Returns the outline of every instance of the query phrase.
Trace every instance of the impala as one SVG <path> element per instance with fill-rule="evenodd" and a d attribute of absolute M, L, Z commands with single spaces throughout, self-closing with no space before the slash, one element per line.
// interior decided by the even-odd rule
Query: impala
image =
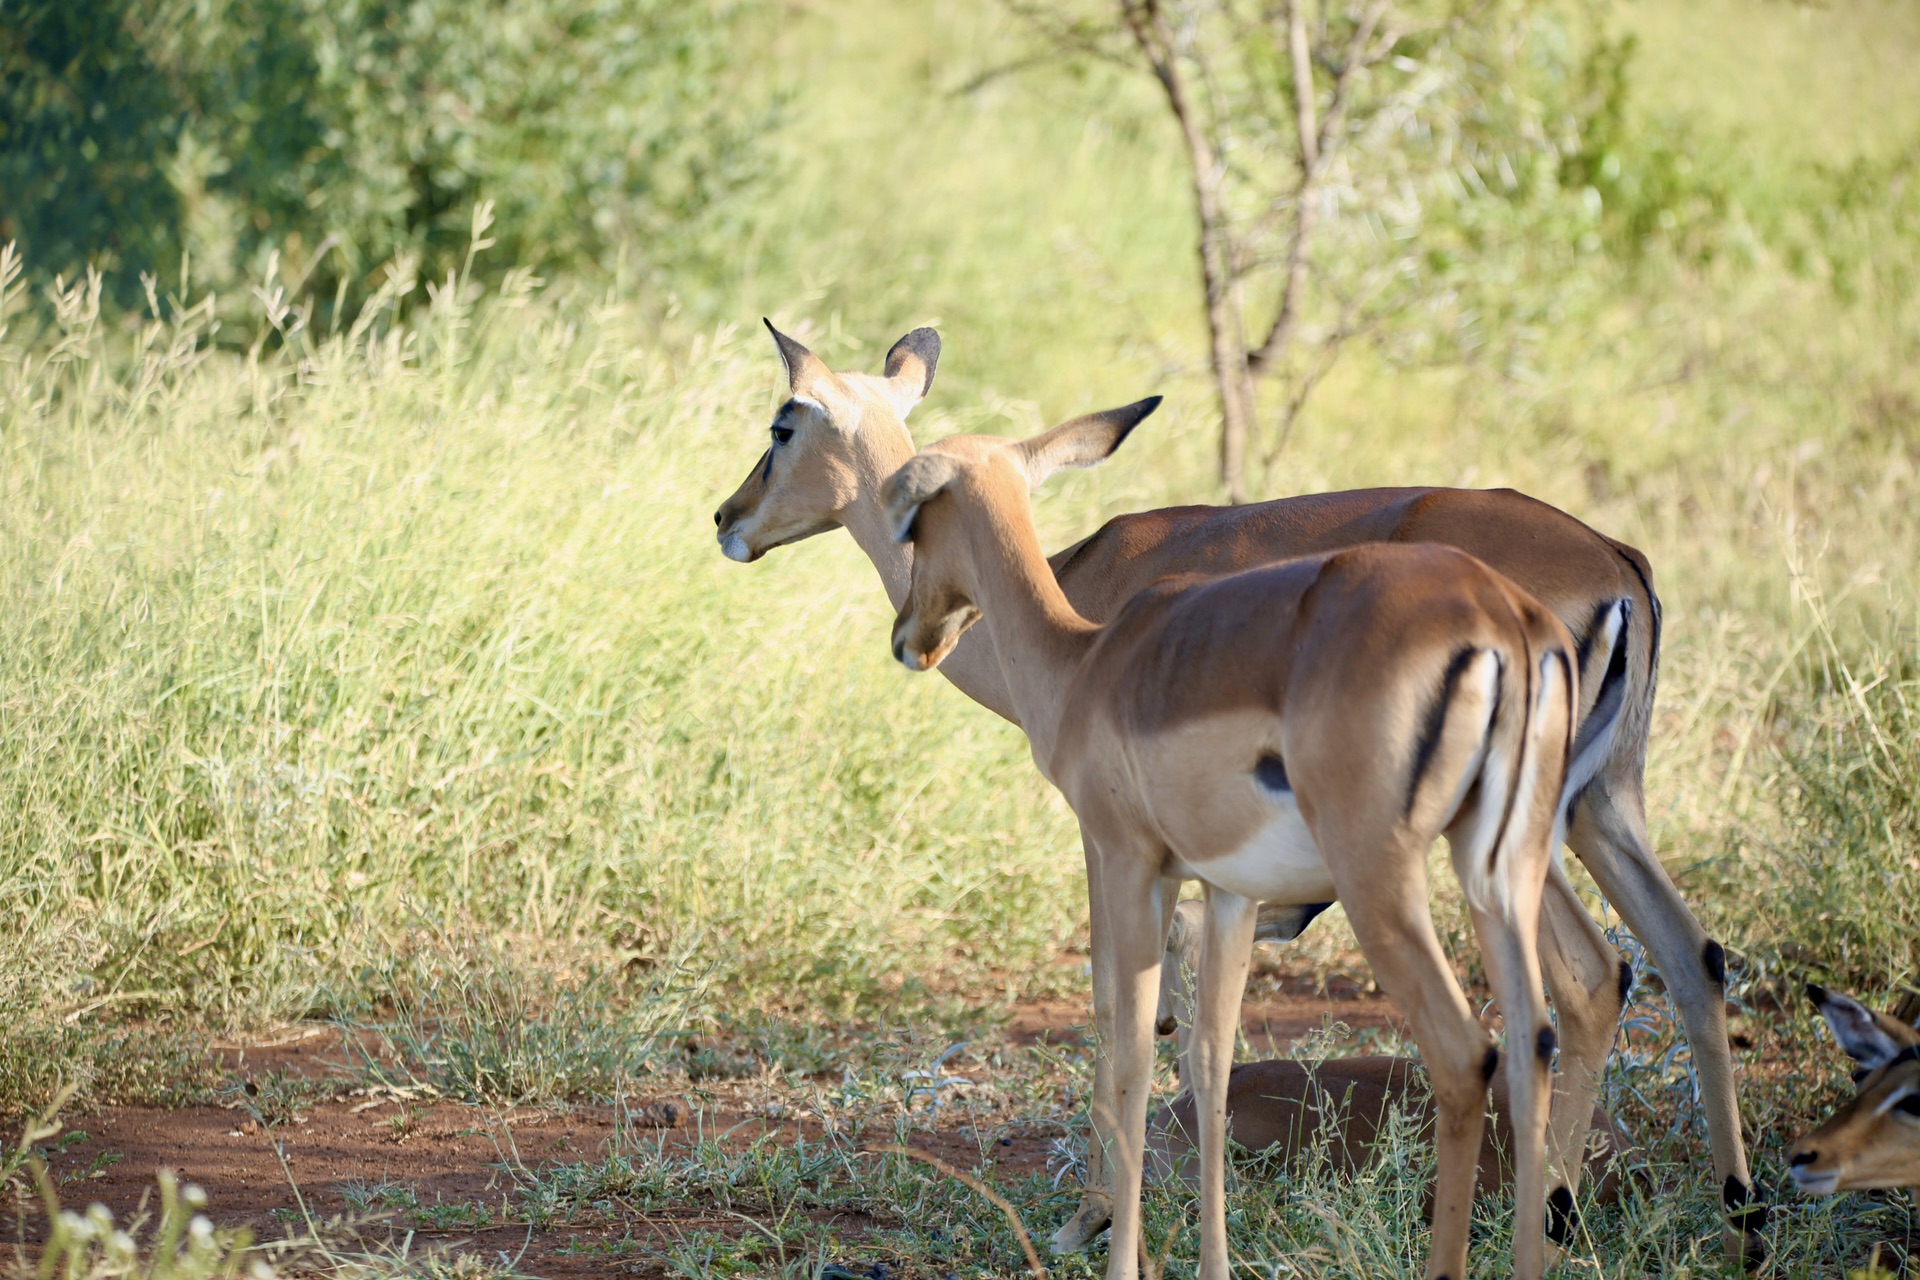
<path fill-rule="evenodd" d="M 1433 544 L 1370 544 L 1213 578 L 1176 578 L 1140 593 L 1103 626 L 1076 613 L 1049 568 L 1033 524 L 1027 491 L 1056 469 L 1103 460 L 1158 403 L 1158 398 L 1072 421 L 1027 441 L 955 436 L 914 455 L 882 488 L 888 524 L 914 551 L 908 591 L 893 628 L 893 652 L 911 671 L 935 668 L 976 620 L 988 634 L 1035 761 L 1076 812 L 1087 862 L 1096 1014 L 1111 1063 L 1109 1280 L 1135 1277 L 1153 1015 L 1166 907 L 1184 880 L 1199 879 L 1206 893 L 1191 1072 L 1200 1128 L 1201 1277 L 1225 1280 L 1229 1267 L 1223 1194 L 1227 1084 L 1258 906 L 1340 900 L 1378 982 L 1408 1018 L 1434 1086 L 1438 1164 L 1428 1278 L 1465 1276 L 1467 1234 L 1488 1086 L 1501 1056 L 1473 1014 L 1442 950 L 1429 913 L 1426 854 L 1444 833 L 1506 1026 L 1515 1151 L 1515 1275 L 1536 1278 L 1545 1268 L 1545 1139 L 1555 1032 L 1546 1015 L 1536 937 L 1576 721 L 1575 643 L 1555 615 L 1468 554 Z"/>
<path fill-rule="evenodd" d="M 1552 610 L 1576 637 L 1582 705 L 1572 774 L 1578 788 L 1567 821 L 1567 842 L 1652 956 L 1681 1014 L 1697 1068 L 1718 1185 L 1749 1260 L 1761 1258 L 1764 1209 L 1753 1202 L 1725 1027 L 1724 952 L 1702 930 L 1652 852 L 1646 831 L 1642 778 L 1657 666 L 1660 611 L 1644 556 L 1551 507 L 1511 491 L 1393 488 L 1296 497 L 1237 507 L 1188 506 L 1120 516 L 1050 558 L 1050 567 L 1077 612 L 1102 622 L 1145 586 L 1176 572 L 1222 573 L 1367 542 L 1439 542 L 1464 549 L 1504 574 Z M 767 450 L 715 515 L 717 541 L 728 558 L 749 563 L 778 547 L 844 526 L 871 561 L 894 608 L 904 599 L 911 561 L 894 540 L 879 505 L 879 485 L 915 453 L 904 419 L 931 388 L 941 348 L 936 331 L 916 328 L 888 350 L 882 375 L 832 372 L 817 356 L 768 324 L 788 377 L 789 395 L 774 415 Z M 1631 976 L 1557 868 L 1550 874 L 1542 923 L 1543 959 L 1559 1022 L 1561 1052 L 1550 1153 L 1554 1167 L 1566 1166 L 1594 1097 Z M 985 637 L 968 637 L 941 663 L 940 671 L 968 697 L 1009 720 L 1018 720 L 998 663 Z M 1087 1245 L 1108 1221 L 1102 1149 L 1089 1147 L 1088 1187 L 1081 1205 L 1053 1238 L 1056 1252 Z M 1292 907 L 1262 908 L 1255 937 L 1284 940 L 1296 934 L 1311 914 Z M 1570 1214 L 1578 1172 L 1575 1164 L 1553 1196 Z M 1106 1082 L 1096 1069 L 1095 1098 L 1105 1097 Z"/>
<path fill-rule="evenodd" d="M 1269 1059 L 1235 1065 L 1227 1077 L 1227 1136 L 1235 1146 L 1289 1163 L 1323 1152 L 1332 1170 L 1346 1175 L 1365 1167 L 1378 1152 L 1392 1112 L 1410 1113 L 1424 1139 L 1431 1142 L 1434 1121 L 1432 1101 L 1422 1068 L 1410 1058 L 1371 1056 L 1308 1061 Z M 1193 1150 L 1199 1131 L 1195 1098 L 1187 1091 L 1154 1116 L 1147 1138 L 1147 1173 L 1155 1179 L 1194 1178 Z M 1488 1124 L 1478 1154 L 1477 1188 L 1484 1193 L 1509 1185 L 1515 1140 L 1504 1076 L 1493 1078 Z M 1591 1198 L 1604 1205 L 1616 1199 L 1620 1180 L 1616 1160 L 1631 1148 L 1630 1139 L 1602 1109 L 1595 1107 L 1585 1158 L 1589 1173 L 1598 1174 Z"/>
<path fill-rule="evenodd" d="M 1862 1066 L 1855 1074 L 1856 1095 L 1820 1126 L 1794 1143 L 1788 1152 L 1791 1175 L 1800 1192 L 1822 1196 L 1842 1191 L 1920 1186 L 1920 1031 L 1896 1019 L 1870 1011 L 1846 996 L 1812 985 L 1807 992 L 1843 1050 Z"/>

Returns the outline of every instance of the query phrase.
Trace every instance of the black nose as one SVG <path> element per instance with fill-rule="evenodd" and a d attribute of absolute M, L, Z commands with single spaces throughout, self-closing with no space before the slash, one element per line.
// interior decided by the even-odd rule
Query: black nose
<path fill-rule="evenodd" d="M 716 511 L 714 515 L 714 521 L 717 528 L 724 523 L 724 513 L 720 511 Z"/>
<path fill-rule="evenodd" d="M 1794 1153 L 1789 1160 L 1790 1167 L 1798 1167 L 1816 1162 L 1819 1153 L 1809 1150 Z"/>
<path fill-rule="evenodd" d="M 904 641 L 899 638 L 895 638 L 892 645 L 892 650 L 895 661 L 903 664 L 905 660 L 904 651 Z"/>

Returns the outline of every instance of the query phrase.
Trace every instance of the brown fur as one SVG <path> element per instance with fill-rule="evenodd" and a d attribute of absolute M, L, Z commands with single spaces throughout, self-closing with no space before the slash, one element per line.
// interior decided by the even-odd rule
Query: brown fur
<path fill-rule="evenodd" d="M 914 671 L 937 665 L 976 618 L 983 618 L 1036 761 L 1079 817 L 1088 864 L 1096 1018 L 1112 1082 L 1096 1089 L 1096 1139 L 1111 1145 L 1112 1232 L 1108 1280 L 1134 1278 L 1154 1002 L 1171 883 L 1198 878 L 1206 889 L 1192 1077 L 1198 1104 L 1202 1280 L 1226 1280 L 1224 1152 L 1228 1071 L 1258 901 L 1296 905 L 1339 897 L 1380 983 L 1406 1014 L 1435 1083 L 1438 1166 L 1429 1277 L 1464 1275 L 1474 1168 L 1483 1126 L 1490 1046 L 1441 950 L 1429 912 L 1425 862 L 1434 839 L 1445 833 L 1510 1036 L 1506 1067 L 1513 1094 L 1516 1208 L 1514 1274 L 1536 1278 L 1545 1266 L 1546 1140 L 1554 1032 L 1546 1018 L 1536 940 L 1579 696 L 1571 636 L 1554 615 L 1462 550 L 1434 544 L 1366 544 L 1210 579 L 1175 579 L 1141 592 L 1102 627 L 1074 612 L 1040 552 L 1026 491 L 1059 465 L 1083 465 L 1108 454 L 1154 406 L 1146 402 L 1072 421 L 1023 443 L 963 435 L 930 446 L 885 484 L 886 523 L 914 543 L 911 581 L 894 626 L 894 654 Z M 1448 695 L 1457 669 L 1459 690 L 1442 703 L 1431 741 L 1420 742 L 1429 707 Z"/>
<path fill-rule="evenodd" d="M 1787 1154 L 1795 1185 L 1806 1194 L 1826 1195 L 1843 1191 L 1920 1187 L 1920 1116 L 1902 1108 L 1920 1106 L 1920 1057 L 1920 1030 L 1899 1019 L 1871 1011 L 1846 996 L 1815 986 L 1808 993 L 1844 1051 L 1862 1066 L 1854 1098 L 1838 1107 L 1824 1123 L 1792 1144 Z"/>
<path fill-rule="evenodd" d="M 1560 511 L 1509 490 L 1386 488 L 1284 498 L 1237 507 L 1188 506 L 1120 516 L 1050 558 L 1050 566 L 1074 611 L 1103 623 L 1137 592 L 1171 574 L 1225 572 L 1369 541 L 1447 543 L 1476 555 L 1544 604 L 1583 642 L 1603 605 L 1623 598 L 1630 603 L 1620 719 L 1597 775 L 1574 805 L 1567 841 L 1653 958 L 1681 1012 L 1698 1071 L 1717 1182 L 1749 1186 L 1721 990 L 1705 962 L 1708 940 L 1650 847 L 1644 818 L 1643 771 L 1659 651 L 1659 606 L 1646 557 Z M 927 329 L 897 345 L 885 378 L 828 371 L 816 361 L 789 371 L 790 386 L 814 405 L 795 416 L 792 444 L 763 457 L 716 514 L 716 538 L 733 558 L 754 560 L 772 549 L 842 525 L 874 563 L 896 607 L 906 591 L 908 562 L 879 509 L 879 484 L 914 453 L 903 418 L 931 382 L 932 364 L 906 348 L 938 355 L 938 338 Z M 1550 877 L 1543 924 L 1544 960 L 1563 1038 L 1556 1094 L 1574 1103 L 1561 1109 L 1571 1121 L 1592 1097 L 1621 1010 L 1617 957 L 1561 873 Z M 985 635 L 964 637 L 939 668 L 967 697 L 1017 722 L 1000 664 Z M 1102 1197 L 1092 1196 L 1054 1237 L 1057 1251 L 1082 1248 L 1102 1229 L 1107 1211 Z M 1602 655 L 1594 654 L 1580 669 L 1583 721 L 1601 692 Z M 1260 915 L 1261 936 L 1292 937 L 1288 907 L 1266 906 Z M 1089 1152 L 1090 1188 L 1103 1184 L 1102 1152 Z M 1554 1149 L 1565 1153 L 1575 1137 L 1555 1123 Z"/>
<path fill-rule="evenodd" d="M 1375 1056 L 1305 1062 L 1283 1059 L 1248 1062 L 1233 1066 L 1228 1083 L 1228 1135 L 1237 1147 L 1291 1162 L 1323 1148 L 1333 1170 L 1347 1176 L 1368 1166 L 1376 1155 L 1382 1132 L 1393 1110 L 1410 1112 L 1419 1137 L 1431 1142 L 1435 1117 L 1432 1096 L 1423 1071 L 1413 1059 Z M 1156 1179 L 1191 1178 L 1197 1131 L 1195 1097 L 1188 1091 L 1156 1114 L 1148 1135 L 1149 1166 Z M 1503 1190 L 1511 1183 L 1514 1136 L 1505 1077 L 1496 1072 L 1491 1085 L 1490 1122 L 1480 1147 L 1477 1185 L 1481 1194 Z M 1586 1154 L 1587 1173 L 1598 1178 L 1588 1194 L 1594 1204 L 1614 1204 L 1621 1188 L 1617 1160 L 1633 1148 L 1630 1138 L 1601 1108 L 1595 1106 Z"/>

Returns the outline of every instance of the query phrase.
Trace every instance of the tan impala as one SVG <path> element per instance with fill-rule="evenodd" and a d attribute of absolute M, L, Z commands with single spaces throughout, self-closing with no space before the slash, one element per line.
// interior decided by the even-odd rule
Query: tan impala
<path fill-rule="evenodd" d="M 1370 1056 L 1307 1061 L 1271 1059 L 1236 1064 L 1229 1073 L 1226 1098 L 1227 1136 L 1234 1145 L 1288 1164 L 1323 1152 L 1332 1170 L 1345 1175 L 1364 1168 L 1378 1153 L 1391 1112 L 1408 1113 L 1424 1141 L 1433 1139 L 1433 1102 L 1420 1064 L 1402 1057 Z M 1154 1116 L 1147 1137 L 1147 1173 L 1156 1180 L 1196 1179 L 1197 1108 L 1192 1093 L 1183 1093 Z M 1489 1120 L 1478 1155 L 1477 1190 L 1484 1195 L 1510 1186 L 1515 1139 L 1504 1075 L 1494 1075 Z M 1585 1156 L 1588 1174 L 1598 1176 L 1590 1194 L 1594 1204 L 1611 1204 L 1617 1199 L 1622 1174 L 1616 1162 L 1632 1148 L 1631 1139 L 1604 1111 L 1595 1107 Z"/>
<path fill-rule="evenodd" d="M 1652 852 L 1646 834 L 1642 778 L 1658 654 L 1659 610 L 1644 557 L 1551 507 L 1510 491 L 1398 488 L 1303 496 L 1238 507 L 1182 507 L 1116 517 L 1091 536 L 1052 556 L 1049 565 L 1076 611 L 1101 622 L 1146 585 L 1181 572 L 1221 573 L 1366 542 L 1438 542 L 1465 549 L 1506 575 L 1551 609 L 1576 636 L 1582 703 L 1573 776 L 1580 785 L 1568 821 L 1567 842 L 1650 953 L 1680 1010 L 1699 1074 L 1717 1179 L 1735 1225 L 1745 1225 L 1748 1258 L 1761 1257 L 1761 1207 L 1752 1204 L 1725 1027 L 1723 951 L 1702 931 Z M 915 452 L 903 420 L 931 386 L 941 345 L 933 329 L 915 329 L 888 351 L 882 376 L 833 372 L 801 344 L 774 330 L 791 395 L 774 415 L 769 448 L 715 515 L 719 545 L 732 560 L 755 561 L 771 549 L 843 526 L 872 561 L 895 608 L 904 598 L 911 559 L 888 530 L 878 499 L 880 484 Z M 1577 1145 L 1572 1126 L 1590 1108 L 1622 1005 L 1628 972 L 1561 876 L 1550 877 L 1542 928 L 1543 959 L 1559 1022 L 1562 1049 L 1550 1151 L 1556 1168 Z M 1010 720 L 1018 720 L 998 662 L 984 635 L 963 639 L 939 668 L 965 695 Z M 1058 1252 L 1081 1248 L 1098 1234 L 1108 1218 L 1100 1148 L 1089 1149 L 1089 1186 L 1084 1202 L 1053 1239 Z M 1295 936 L 1312 914 L 1294 907 L 1264 907 L 1255 936 L 1283 940 Z M 1570 1212 L 1573 1196 L 1557 1187 L 1552 1199 Z"/>
<path fill-rule="evenodd" d="M 1848 997 L 1811 985 L 1807 992 L 1844 1051 L 1862 1066 L 1855 1074 L 1857 1094 L 1822 1125 L 1793 1144 L 1788 1152 L 1791 1175 L 1800 1192 L 1822 1196 L 1843 1191 L 1920 1187 L 1920 1030 L 1896 1019 L 1872 1012 Z"/>
<path fill-rule="evenodd" d="M 1199 1133 L 1202 1280 L 1229 1275 L 1224 1195 L 1227 1084 L 1259 903 L 1341 902 L 1379 984 L 1408 1018 L 1435 1092 L 1437 1160 L 1429 1278 L 1465 1276 L 1468 1228 L 1489 1083 L 1501 1057 L 1462 993 L 1431 924 L 1427 852 L 1444 833 L 1508 1032 L 1506 1060 L 1515 1144 L 1515 1276 L 1540 1277 L 1545 1267 L 1545 1145 L 1555 1032 L 1546 1015 L 1536 937 L 1576 721 L 1575 642 L 1554 614 L 1469 555 L 1437 544 L 1370 544 L 1212 578 L 1180 577 L 1141 592 L 1102 627 L 1075 612 L 1044 559 L 1027 493 L 1055 469 L 1103 460 L 1159 400 L 1072 421 L 1025 442 L 958 435 L 916 454 L 882 488 L 887 521 L 914 550 L 909 589 L 893 629 L 893 652 L 911 671 L 935 668 L 976 620 L 989 635 L 1035 761 L 1070 803 L 1081 826 L 1089 886 L 1095 1007 L 1112 1073 L 1108 1147 L 1113 1205 L 1108 1280 L 1136 1277 L 1141 1185 L 1164 911 L 1184 880 L 1201 881 L 1206 903 L 1191 1063 Z"/>

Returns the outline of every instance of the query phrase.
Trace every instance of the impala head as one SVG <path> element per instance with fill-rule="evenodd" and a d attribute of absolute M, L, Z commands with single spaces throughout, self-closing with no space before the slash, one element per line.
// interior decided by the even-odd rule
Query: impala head
<path fill-rule="evenodd" d="M 896 540 L 913 543 L 914 557 L 910 587 L 893 629 L 893 653 L 910 671 L 936 668 L 980 614 L 974 564 L 967 537 L 968 518 L 984 509 L 996 531 L 1007 529 L 1006 520 L 1030 520 L 1028 492 L 1061 467 L 1087 467 L 1106 459 L 1161 401 L 1157 396 L 1117 409 L 1077 418 L 1023 442 L 984 436 L 958 436 L 939 442 L 911 458 L 882 486 L 882 505 Z M 1005 535 L 995 532 L 993 541 L 1004 550 Z"/>
<path fill-rule="evenodd" d="M 1844 1051 L 1862 1065 L 1855 1073 L 1857 1093 L 1820 1127 L 1796 1141 L 1789 1150 L 1791 1173 L 1797 1188 L 1807 1194 L 1824 1195 L 1842 1191 L 1920 1186 L 1920 1055 L 1920 1030 L 1869 1010 L 1850 998 L 1813 985 L 1807 992 Z"/>
<path fill-rule="evenodd" d="M 716 536 L 727 558 L 750 563 L 771 549 L 830 530 L 843 522 L 843 512 L 860 496 L 863 474 L 886 475 L 913 446 L 903 421 L 930 389 L 940 351 L 940 336 L 931 328 L 917 328 L 900 339 L 888 353 L 883 376 L 833 372 L 804 346 L 766 323 L 785 366 L 791 395 L 773 415 L 768 448 L 741 485 L 715 512 Z"/>

